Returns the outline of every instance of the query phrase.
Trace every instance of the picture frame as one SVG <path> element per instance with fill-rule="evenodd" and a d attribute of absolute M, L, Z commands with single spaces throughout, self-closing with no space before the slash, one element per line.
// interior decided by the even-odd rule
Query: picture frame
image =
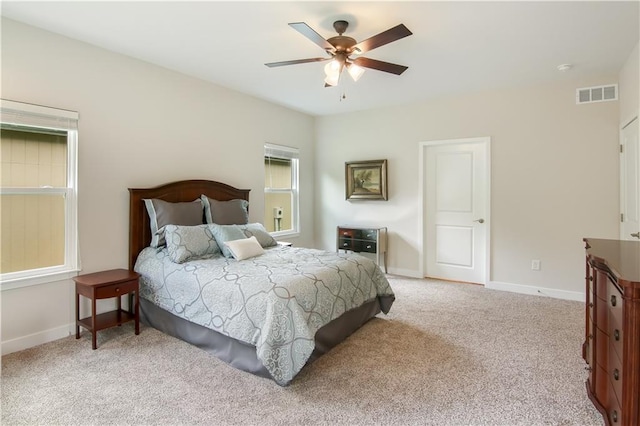
<path fill-rule="evenodd" d="M 345 176 L 346 200 L 387 200 L 387 159 L 381 160 L 353 161 L 345 163 Z"/>

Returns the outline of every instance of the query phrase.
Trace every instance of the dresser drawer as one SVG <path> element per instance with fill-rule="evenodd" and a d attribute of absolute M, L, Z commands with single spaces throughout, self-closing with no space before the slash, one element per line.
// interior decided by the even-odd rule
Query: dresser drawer
<path fill-rule="evenodd" d="M 357 244 L 355 240 L 350 238 L 342 238 L 342 236 L 339 240 L 339 248 L 342 249 L 346 250 L 357 251 Z"/>
<path fill-rule="evenodd" d="M 587 337 L 583 348 L 584 352 L 584 357 L 586 362 L 589 366 L 589 381 L 592 385 L 594 382 L 594 370 L 596 366 L 593 361 L 593 335 L 589 334 Z M 591 387 L 591 388 L 593 392 L 593 388 Z"/>
<path fill-rule="evenodd" d="M 373 230 L 364 229 L 360 231 L 359 239 L 360 238 L 364 240 L 373 241 L 375 242 L 377 239 L 377 233 L 375 229 Z"/>
<path fill-rule="evenodd" d="M 609 368 L 608 370 L 610 381 L 618 402 L 622 400 L 622 378 L 623 369 L 622 365 L 618 356 L 614 354 L 610 354 L 609 359 Z"/>
<path fill-rule="evenodd" d="M 596 295 L 602 299 L 606 299 L 608 284 L 610 281 L 606 273 L 600 270 L 596 269 L 594 274 L 595 288 Z"/>
<path fill-rule="evenodd" d="M 620 324 L 616 324 L 613 320 L 610 324 L 609 332 L 610 346 L 610 350 L 611 356 L 615 355 L 622 360 L 623 348 L 624 332 Z"/>
<path fill-rule="evenodd" d="M 376 244 L 375 242 L 366 241 L 362 241 L 360 244 L 360 251 L 362 252 L 373 253 L 377 253 L 377 249 Z"/>
<path fill-rule="evenodd" d="M 607 372 L 604 368 L 599 365 L 592 367 L 595 371 L 595 394 L 600 402 L 604 405 L 607 404 L 604 408 L 608 411 L 611 392 L 611 386 Z M 612 397 L 615 399 L 615 396 Z"/>
<path fill-rule="evenodd" d="M 138 281 L 136 280 L 124 282 L 95 288 L 95 298 L 98 299 L 109 298 L 118 296 L 129 293 L 138 289 Z"/>
<path fill-rule="evenodd" d="M 609 308 L 608 303 L 604 300 L 599 298 L 595 298 L 594 300 L 596 316 L 595 319 L 597 326 L 608 334 L 609 332 Z"/>
<path fill-rule="evenodd" d="M 614 392 L 610 392 L 608 401 L 608 405 L 609 406 L 605 407 L 610 426 L 622 425 L 622 413 L 619 402 Z"/>
<path fill-rule="evenodd" d="M 609 336 L 602 330 L 596 325 L 595 336 L 595 351 L 596 363 L 606 370 L 609 366 Z"/>
<path fill-rule="evenodd" d="M 352 229 L 340 229 L 339 232 L 339 237 L 342 238 L 355 238 L 357 233 L 357 231 Z"/>
<path fill-rule="evenodd" d="M 615 285 L 608 279 L 607 294 L 607 301 L 609 308 L 609 319 L 611 323 L 616 324 L 621 327 L 623 323 L 623 314 L 622 310 L 623 304 L 623 300 L 620 292 Z"/>

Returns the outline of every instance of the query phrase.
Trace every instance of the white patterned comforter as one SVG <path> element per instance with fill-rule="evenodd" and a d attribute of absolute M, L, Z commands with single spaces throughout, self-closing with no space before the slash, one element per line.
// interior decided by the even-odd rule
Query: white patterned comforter
<path fill-rule="evenodd" d="M 175 315 L 256 347 L 257 356 L 278 384 L 287 385 L 305 364 L 315 348 L 314 335 L 318 329 L 349 310 L 381 296 L 394 296 L 385 276 L 373 261 L 353 253 L 343 254 L 306 248 L 278 247 L 266 249 L 264 255 L 240 261 L 217 255 L 209 259 L 189 261 L 183 264 L 176 264 L 169 259 L 166 248 L 160 250 L 149 247 L 141 252 L 134 269 L 141 274 L 140 296 Z"/>

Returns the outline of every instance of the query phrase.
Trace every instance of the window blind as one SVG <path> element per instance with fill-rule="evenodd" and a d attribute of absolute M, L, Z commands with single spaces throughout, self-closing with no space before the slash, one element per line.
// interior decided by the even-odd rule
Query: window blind
<path fill-rule="evenodd" d="M 265 157 L 279 158 L 284 159 L 295 159 L 299 158 L 299 149 L 285 146 L 267 144 L 266 143 L 264 147 L 265 151 Z"/>
<path fill-rule="evenodd" d="M 36 128 L 41 129 L 68 131 L 78 129 L 78 113 L 73 111 L 57 109 L 33 104 L 28 104 L 2 99 L 0 105 L 0 120 L 3 129 L 8 129 L 26 131 L 32 131 Z"/>

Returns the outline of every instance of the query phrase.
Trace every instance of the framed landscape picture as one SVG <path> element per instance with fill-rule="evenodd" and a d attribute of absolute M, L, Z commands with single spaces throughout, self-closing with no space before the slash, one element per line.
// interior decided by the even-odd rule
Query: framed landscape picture
<path fill-rule="evenodd" d="M 387 159 L 383 160 L 356 161 L 345 163 L 345 174 L 346 196 L 347 200 L 367 199 L 374 200 L 387 200 Z"/>

